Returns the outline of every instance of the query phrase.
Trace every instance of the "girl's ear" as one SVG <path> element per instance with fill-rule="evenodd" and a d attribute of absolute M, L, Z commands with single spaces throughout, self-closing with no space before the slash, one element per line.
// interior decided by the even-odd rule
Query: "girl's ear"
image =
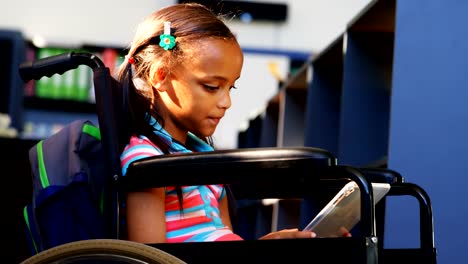
<path fill-rule="evenodd" d="M 166 79 L 166 77 L 167 75 L 165 70 L 161 68 L 158 68 L 155 73 L 152 80 L 152 85 L 160 92 L 165 90 L 165 85 L 163 85 L 163 84 Z"/>

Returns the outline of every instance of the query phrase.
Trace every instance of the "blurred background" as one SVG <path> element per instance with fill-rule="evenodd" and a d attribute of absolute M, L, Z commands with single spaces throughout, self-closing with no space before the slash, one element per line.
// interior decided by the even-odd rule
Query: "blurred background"
<path fill-rule="evenodd" d="M 466 192 L 468 164 L 468 112 L 467 108 L 468 30 L 468 1 L 448 0 L 295 0 L 227 1 L 253 5 L 261 4 L 260 12 L 240 15 L 226 21 L 237 36 L 245 55 L 245 64 L 236 90 L 232 94 L 233 106 L 220 124 L 214 136 L 217 149 L 276 146 L 311 146 L 324 148 L 336 155 L 342 165 L 385 167 L 399 171 L 407 181 L 417 183 L 425 189 L 431 198 L 434 212 L 435 239 L 439 263 L 465 263 L 468 256 L 464 239 L 468 234 L 464 222 L 468 215 Z M 65 124 L 77 118 L 94 119 L 93 91 L 89 70 L 85 67 L 70 73 L 24 84 L 19 78 L 17 68 L 21 62 L 71 50 L 91 51 L 99 55 L 112 70 L 118 66 L 139 22 L 155 10 L 179 1 L 163 1 L 83 0 L 78 2 L 51 0 L 35 1 L 2 1 L 0 8 L 0 133 L 0 160 L 4 168 L 11 168 L 15 173 L 5 173 L 3 185 L 15 191 L 14 200 L 7 192 L 1 192 L 0 199 L 6 201 L 1 224 L 7 232 L 0 238 L 0 255 L 14 263 L 28 255 L 23 228 L 22 209 L 30 200 L 31 193 L 28 151 L 33 144 L 57 131 Z M 385 246 L 391 247 L 419 247 L 418 210 L 415 201 L 402 198 L 388 201 L 387 209 Z"/>
<path fill-rule="evenodd" d="M 236 34 L 246 56 L 245 65 L 241 78 L 237 84 L 238 89 L 233 94 L 233 105 L 216 132 L 214 139 L 218 148 L 237 148 L 237 132 L 243 130 L 251 117 L 256 115 L 265 108 L 266 103 L 278 90 L 278 78 L 286 78 L 292 67 L 300 66 L 310 55 L 323 49 L 331 40 L 344 31 L 347 22 L 360 11 L 369 0 L 339 0 L 287 1 L 275 0 L 267 3 L 278 5 L 281 9 L 276 17 L 268 15 L 272 8 L 256 7 L 253 16 L 237 16 L 227 19 L 228 24 Z M 32 42 L 38 47 L 80 48 L 84 46 L 102 51 L 105 47 L 120 49 L 126 48 L 134 34 L 137 24 L 145 17 L 158 8 L 179 2 L 177 1 L 154 1 L 140 0 L 136 2 L 118 0 L 114 1 L 106 0 L 97 1 L 85 0 L 79 3 L 55 0 L 37 1 L 21 0 L 17 1 L 4 1 L 0 13 L 0 28 L 18 30 L 23 34 L 24 38 Z M 54 116 L 51 124 L 47 117 L 37 116 L 37 111 L 25 113 L 27 137 L 34 137 L 38 131 L 40 137 L 61 127 L 59 121 L 63 122 L 69 121 L 64 115 Z M 233 12 L 220 5 L 223 13 Z M 265 1 L 240 1 L 242 2 L 265 3 Z M 28 122 L 37 119 L 45 122 Z M 91 92 L 89 96 L 91 101 L 93 96 Z M 271 74 L 273 68 L 276 74 Z M 69 117 L 76 118 L 75 114 Z M 35 129 L 30 126 L 40 127 Z"/>

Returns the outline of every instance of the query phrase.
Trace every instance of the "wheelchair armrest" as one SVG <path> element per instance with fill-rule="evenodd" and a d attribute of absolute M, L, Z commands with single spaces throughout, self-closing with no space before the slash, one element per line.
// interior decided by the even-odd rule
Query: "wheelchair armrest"
<path fill-rule="evenodd" d="M 259 182 L 266 184 L 277 182 L 286 183 L 300 181 L 324 170 L 332 166 L 336 166 L 336 158 L 327 151 L 322 149 L 308 147 L 286 148 L 252 148 L 212 151 L 214 152 L 183 153 L 155 156 L 135 161 L 127 168 L 127 174 L 120 179 L 125 189 L 186 185 L 221 184 L 252 183 Z M 287 175 L 287 182 L 283 175 Z"/>

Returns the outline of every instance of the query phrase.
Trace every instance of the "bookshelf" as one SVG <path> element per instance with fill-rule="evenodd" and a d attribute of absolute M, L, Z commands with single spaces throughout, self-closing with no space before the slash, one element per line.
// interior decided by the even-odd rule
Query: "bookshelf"
<path fill-rule="evenodd" d="M 313 64 L 312 79 L 307 91 L 307 107 L 305 113 L 305 132 L 304 146 L 314 146 L 328 150 L 336 156 L 338 156 L 338 144 L 342 86 L 343 78 L 344 58 L 343 53 L 344 37 L 341 35 L 330 44 L 325 50 L 313 57 L 310 64 Z"/>
<path fill-rule="evenodd" d="M 304 115 L 306 108 L 306 104 L 307 84 L 310 78 L 310 64 L 305 64 L 294 73 L 294 78 L 289 79 L 280 87 L 279 96 L 279 107 L 277 141 L 277 146 L 304 146 Z"/>
<path fill-rule="evenodd" d="M 264 124 L 270 126 L 264 129 L 271 131 L 274 125 L 277 133 L 273 135 L 264 133 L 265 137 L 260 137 L 261 142 L 276 142 L 275 146 L 307 146 L 327 149 L 337 157 L 340 163 L 355 166 L 367 166 L 387 159 L 390 116 L 390 101 L 392 89 L 393 59 L 395 32 L 396 0 L 376 0 L 371 2 L 348 23 L 344 31 L 340 34 L 321 52 L 314 54 L 291 76 L 281 86 L 278 92 L 268 103 L 267 109 L 263 115 Z M 299 215 L 291 215 L 291 213 L 298 214 L 297 205 L 302 201 L 283 202 L 273 205 L 279 207 L 274 209 L 279 214 L 272 217 L 278 229 L 306 225 L 307 220 L 321 208 L 313 201 L 303 201 Z"/>
<path fill-rule="evenodd" d="M 351 20 L 346 29 L 322 51 L 310 57 L 281 87 L 278 93 L 269 101 L 265 119 L 270 119 L 277 127 L 276 146 L 310 146 L 323 148 L 332 151 L 343 163 L 358 166 L 364 166 L 387 157 L 391 89 L 392 83 L 396 0 L 391 0 L 373 1 Z"/>
<path fill-rule="evenodd" d="M 393 67 L 394 28 L 396 0 L 382 0 L 373 2 L 350 22 L 345 33 L 346 43 L 344 57 L 343 80 L 341 98 L 340 121 L 338 145 L 338 158 L 344 164 L 349 164 L 357 166 L 366 166 L 387 156 L 390 107 L 391 84 Z"/>

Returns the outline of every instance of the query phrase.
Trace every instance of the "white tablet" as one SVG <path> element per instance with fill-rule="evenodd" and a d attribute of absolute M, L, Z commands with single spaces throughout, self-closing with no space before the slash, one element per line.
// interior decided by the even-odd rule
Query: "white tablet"
<path fill-rule="evenodd" d="M 358 185 L 353 181 L 348 182 L 333 198 L 316 216 L 303 230 L 312 231 L 316 233 L 318 237 L 342 237 L 344 233 L 349 231 L 360 221 L 360 191 Z M 381 200 L 386 195 L 390 189 L 390 184 L 386 183 L 372 183 L 373 195 L 375 204 Z"/>

